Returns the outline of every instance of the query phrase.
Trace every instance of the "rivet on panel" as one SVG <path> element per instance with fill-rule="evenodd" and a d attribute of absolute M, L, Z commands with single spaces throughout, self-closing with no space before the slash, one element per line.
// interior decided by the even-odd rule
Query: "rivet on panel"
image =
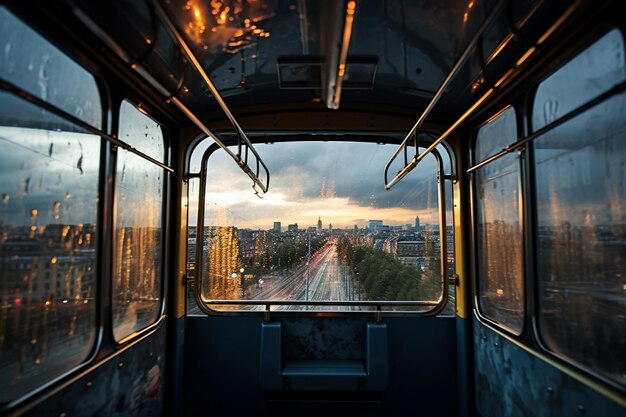
<path fill-rule="evenodd" d="M 66 417 L 67 414 L 65 412 L 61 412 L 59 415 L 59 417 Z"/>
<path fill-rule="evenodd" d="M 124 366 L 123 362 L 119 362 L 118 364 L 118 368 L 122 368 Z"/>
<path fill-rule="evenodd" d="M 554 390 L 551 386 L 547 386 L 547 390 L 549 394 L 552 394 Z"/>
<path fill-rule="evenodd" d="M 87 388 L 91 388 L 93 386 L 93 382 L 92 381 L 88 381 L 86 384 L 86 385 Z"/>
<path fill-rule="evenodd" d="M 494 342 L 494 346 L 497 347 L 499 346 L 499 344 L 496 340 L 496 342 Z"/>
<path fill-rule="evenodd" d="M 578 411 L 582 414 L 586 413 L 586 410 L 584 406 L 582 405 L 578 405 L 578 408 L 577 406 Z"/>

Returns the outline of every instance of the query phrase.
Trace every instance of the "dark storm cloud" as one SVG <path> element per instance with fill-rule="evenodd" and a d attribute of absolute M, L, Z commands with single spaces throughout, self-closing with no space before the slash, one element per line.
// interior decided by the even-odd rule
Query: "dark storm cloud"
<path fill-rule="evenodd" d="M 94 222 L 97 202 L 99 158 L 99 141 L 96 137 L 69 133 L 40 131 L 31 129 L 9 128 L 0 128 L 0 145 L 4 151 L 0 153 L 0 193 L 2 197 L 0 204 L 0 215 L 3 223 L 17 226 L 28 225 L 32 222 L 31 211 L 36 208 L 38 224 L 42 224 L 64 221 L 75 223 Z"/>
<path fill-rule="evenodd" d="M 376 208 L 404 208 L 417 211 L 437 206 L 436 166 L 434 157 L 428 156 L 411 172 L 390 191 L 384 188 L 384 167 L 397 148 L 397 145 L 381 145 L 370 143 L 330 142 L 298 142 L 300 143 L 260 144 L 255 147 L 271 171 L 270 193 L 283 194 L 290 201 L 322 200 L 333 197 L 346 198 L 356 206 Z M 216 193 L 227 188 L 243 190 L 250 187 L 250 179 L 237 168 L 226 154 L 219 151 L 208 160 L 209 167 L 210 189 Z M 390 173 L 399 170 L 399 165 L 391 168 Z"/>
<path fill-rule="evenodd" d="M 294 183 L 302 183 L 302 196 L 310 198 L 323 197 L 333 193 L 339 197 L 348 197 L 353 203 L 363 206 L 373 206 L 378 208 L 405 207 L 418 209 L 427 207 L 427 202 L 436 196 L 436 177 L 434 161 L 427 158 L 390 191 L 384 188 L 384 167 L 395 151 L 396 145 L 385 145 L 339 142 L 317 142 L 259 146 L 259 150 L 272 172 L 272 190 L 288 189 Z M 297 174 L 301 178 L 293 178 Z"/>

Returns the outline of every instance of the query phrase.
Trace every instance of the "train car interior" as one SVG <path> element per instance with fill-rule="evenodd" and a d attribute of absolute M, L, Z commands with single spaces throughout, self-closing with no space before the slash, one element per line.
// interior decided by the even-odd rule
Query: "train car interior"
<path fill-rule="evenodd" d="M 111 0 L 0 0 L 0 416 L 316 416 L 323 415 L 497 417 L 520 416 L 626 416 L 626 3 L 617 0 Z"/>

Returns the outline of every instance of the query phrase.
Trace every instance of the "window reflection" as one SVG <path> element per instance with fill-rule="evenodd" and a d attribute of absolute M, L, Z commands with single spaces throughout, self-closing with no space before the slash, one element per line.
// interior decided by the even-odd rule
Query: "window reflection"
<path fill-rule="evenodd" d="M 482 313 L 486 316 L 517 333 L 522 331 L 524 313 L 523 305 L 522 262 L 522 234 L 520 214 L 520 182 L 519 159 L 514 153 L 502 157 L 476 170 L 477 220 L 479 301 Z M 475 153 L 476 163 L 496 153 L 514 141 L 517 136 L 515 112 L 511 106 L 489 123 L 480 128 L 476 142 Z"/>
<path fill-rule="evenodd" d="M 99 129 L 102 122 L 102 110 L 99 91 L 93 76 L 33 30 L 26 26 L 3 7 L 0 7 L 0 46 L 3 53 L 0 62 L 0 76 L 10 82 L 47 102 L 52 104 Z M 24 114 L 17 113 L 14 117 L 23 118 Z"/>
<path fill-rule="evenodd" d="M 624 63 L 624 51 L 622 35 L 619 30 L 615 29 L 604 36 L 592 45 L 567 63 L 539 85 L 535 97 L 532 119 L 534 130 L 538 130 L 587 102 L 592 98 L 600 95 L 624 80 L 626 76 L 626 67 Z"/>
<path fill-rule="evenodd" d="M 66 122 L 10 95 L 0 93 L 0 107 L 5 110 L 1 117 L 0 136 L 0 237 L 0 402 L 11 400 L 84 361 L 94 345 L 96 329 L 96 265 L 98 182 L 100 138 L 83 133 Z M 33 119 L 31 125 L 11 122 L 16 111 L 27 112 Z M 44 119 L 49 129 L 39 127 Z"/>
<path fill-rule="evenodd" d="M 598 371 L 621 384 L 626 384 L 626 316 L 623 311 L 626 300 L 626 181 L 626 124 L 626 96 L 620 95 L 603 103 L 541 137 L 535 141 L 537 181 L 538 253 L 540 288 L 540 326 L 542 337 L 551 349 Z"/>
<path fill-rule="evenodd" d="M 161 304 L 162 262 L 162 221 L 164 178 L 164 172 L 162 168 L 130 152 L 118 150 L 116 182 L 116 210 L 114 244 L 113 319 L 113 331 L 115 339 L 119 341 L 136 331 L 140 330 L 155 322 L 158 316 Z M 160 126 L 125 101 L 120 110 L 120 137 L 132 144 L 142 152 L 152 152 L 155 158 L 163 159 L 164 145 Z"/>

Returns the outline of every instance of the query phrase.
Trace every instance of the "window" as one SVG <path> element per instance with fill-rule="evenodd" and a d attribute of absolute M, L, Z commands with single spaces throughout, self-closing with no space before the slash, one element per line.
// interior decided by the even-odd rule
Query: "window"
<path fill-rule="evenodd" d="M 97 128 L 101 128 L 102 122 L 102 112 L 101 101 L 98 87 L 93 76 L 34 31 L 26 26 L 4 8 L 0 8 L 0 39 L 2 39 L 3 57 L 0 61 L 0 77 L 18 86 L 33 95 L 50 103 Z"/>
<path fill-rule="evenodd" d="M 476 170 L 475 178 L 476 190 L 476 223 L 478 282 L 479 303 L 482 314 L 517 334 L 522 330 L 524 318 L 524 297 L 522 260 L 522 227 L 520 207 L 521 197 L 519 157 L 515 154 L 507 154 Z M 517 133 L 515 112 L 514 108 L 510 107 L 478 130 L 474 154 L 476 164 L 516 141 Z"/>
<path fill-rule="evenodd" d="M 624 80 L 624 55 L 622 34 L 617 30 L 613 30 L 599 40 L 591 47 L 579 54 L 538 86 L 534 102 L 532 117 L 533 127 L 535 131 L 560 118 L 581 105 L 607 91 Z"/>
<path fill-rule="evenodd" d="M 94 347 L 96 336 L 96 268 L 98 192 L 101 139 L 14 95 L 0 91 L 0 226 L 0 403 L 13 400 L 85 361 Z M 0 47 L 4 54 L 0 64 L 0 77 L 98 126 L 101 122 L 100 98 L 95 80 L 91 75 L 22 23 L 4 8 L 0 7 Z"/>
<path fill-rule="evenodd" d="M 545 133 L 534 141 L 538 233 L 537 240 L 540 303 L 539 330 L 544 343 L 554 352 L 600 373 L 619 384 L 626 385 L 626 317 L 624 306 L 626 291 L 626 165 L 626 94 L 613 95 L 595 106 Z M 614 29 L 566 64 L 541 84 L 533 107 L 533 120 L 544 120 L 546 107 L 572 109 L 571 99 L 582 105 L 625 79 L 624 44 L 620 33 Z M 577 89 L 570 88 L 574 71 L 583 84 Z M 561 95 L 566 91 L 576 91 L 576 98 Z M 557 111 L 556 118 L 566 113 Z"/>
<path fill-rule="evenodd" d="M 442 295 L 441 231 L 439 222 L 438 167 L 435 156 L 431 154 L 390 192 L 384 189 L 382 170 L 397 146 L 369 143 L 325 142 L 299 142 L 295 143 L 259 144 L 255 146 L 272 170 L 271 191 L 261 200 L 250 190 L 250 180 L 222 150 L 217 150 L 208 157 L 203 229 L 192 226 L 189 232 L 189 255 L 201 252 L 200 278 L 202 299 L 209 300 L 389 301 L 405 300 L 438 302 Z M 369 310 L 372 306 L 317 306 L 275 306 L 271 309 L 330 310 Z M 393 307 L 398 310 L 414 309 L 425 311 L 433 306 Z M 263 309 L 263 306 L 243 306 L 244 309 Z M 195 210 L 190 210 L 191 221 L 196 218 Z M 199 312 L 192 302 L 190 312 Z M 448 252 L 448 259 L 453 262 L 453 253 Z"/>
<path fill-rule="evenodd" d="M 117 158 L 115 204 L 114 258 L 113 303 L 113 332 L 115 339 L 119 341 L 155 322 L 159 315 L 161 305 L 163 234 L 162 226 L 165 174 L 164 170 L 155 164 L 132 153 L 119 149 Z M 162 127 L 128 102 L 124 101 L 121 106 L 119 135 L 120 139 L 153 158 L 162 161 L 165 154 Z"/>

